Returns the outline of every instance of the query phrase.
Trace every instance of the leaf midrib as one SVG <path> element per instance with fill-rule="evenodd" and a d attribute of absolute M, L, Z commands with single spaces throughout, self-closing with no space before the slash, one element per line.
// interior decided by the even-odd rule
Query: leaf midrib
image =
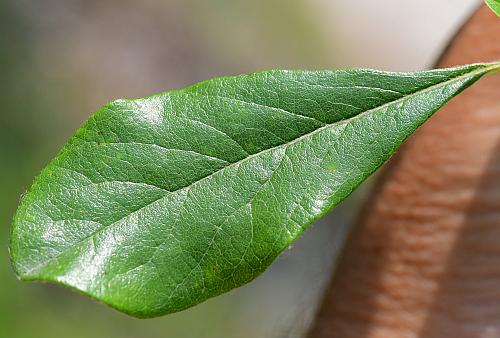
<path fill-rule="evenodd" d="M 495 70 L 500 68 L 500 62 L 485 64 L 480 64 L 478 68 L 445 81 L 439 82 L 423 89 L 416 91 L 392 101 L 387 102 L 381 105 L 362 112 L 352 117 L 322 126 L 312 131 L 286 143 L 266 149 L 257 153 L 252 154 L 235 162 L 233 162 L 210 174 L 188 185 L 173 191 L 169 192 L 162 196 L 137 209 L 106 226 L 84 237 L 56 255 L 28 270 L 21 278 L 31 275 L 32 273 L 45 267 L 50 263 L 80 244 L 92 237 L 112 227 L 128 217 L 175 193 L 185 190 L 191 189 L 194 185 L 209 179 L 216 174 L 230 167 L 238 165 L 245 161 L 282 147 L 287 148 L 291 145 L 299 142 L 303 139 L 310 137 L 326 129 L 348 123 L 368 114 L 381 110 L 393 104 L 404 101 L 418 95 L 431 91 L 436 88 L 448 85 L 474 75 L 482 73 L 486 74 L 490 71 Z M 207 96 L 214 96 L 209 94 L 197 93 L 198 95 Z"/>

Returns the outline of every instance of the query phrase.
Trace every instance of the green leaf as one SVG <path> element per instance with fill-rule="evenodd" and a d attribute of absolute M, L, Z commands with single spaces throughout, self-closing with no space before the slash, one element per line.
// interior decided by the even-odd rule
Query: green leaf
<path fill-rule="evenodd" d="M 82 292 L 119 310 L 138 317 L 151 317 L 182 310 L 248 282 L 260 274 L 312 223 L 344 199 L 391 156 L 407 137 L 445 103 L 485 74 L 500 67 L 499 62 L 412 73 L 394 73 L 371 70 L 307 71 L 271 71 L 209 80 L 187 88 L 135 100 L 119 100 L 106 105 L 93 115 L 35 180 L 16 213 L 11 238 L 11 257 L 15 270 L 21 279 L 57 282 Z"/>
<path fill-rule="evenodd" d="M 485 2 L 488 6 L 496 15 L 500 17 L 500 0 L 485 0 Z"/>

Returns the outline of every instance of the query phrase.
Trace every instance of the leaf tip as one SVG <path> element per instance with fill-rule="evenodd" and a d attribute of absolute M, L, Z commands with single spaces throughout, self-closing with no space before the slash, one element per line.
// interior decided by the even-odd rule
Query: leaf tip
<path fill-rule="evenodd" d="M 500 0 L 485 0 L 486 5 L 490 8 L 493 13 L 495 13 L 499 18 L 500 16 Z"/>

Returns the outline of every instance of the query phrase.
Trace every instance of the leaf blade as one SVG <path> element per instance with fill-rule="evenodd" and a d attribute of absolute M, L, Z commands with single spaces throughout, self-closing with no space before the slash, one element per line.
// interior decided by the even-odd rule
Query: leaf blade
<path fill-rule="evenodd" d="M 206 81 L 183 90 L 159 94 L 145 99 L 116 101 L 93 115 L 37 179 L 16 214 L 11 240 L 11 251 L 14 267 L 22 279 L 54 281 L 72 287 L 129 314 L 146 317 L 178 311 L 248 282 L 257 276 L 310 224 L 337 204 L 387 159 L 414 130 L 448 100 L 499 64 L 480 64 L 444 70 L 402 74 L 363 70 L 322 72 L 274 71 Z"/>
<path fill-rule="evenodd" d="M 485 2 L 490 9 L 499 17 L 500 17 L 500 0 L 485 0 Z"/>

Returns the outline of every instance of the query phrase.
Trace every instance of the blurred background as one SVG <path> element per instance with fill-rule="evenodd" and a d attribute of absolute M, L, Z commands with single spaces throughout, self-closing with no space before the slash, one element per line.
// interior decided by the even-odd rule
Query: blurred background
<path fill-rule="evenodd" d="M 0 181 L 0 336 L 13 338 L 76 337 L 210 338 L 299 337 L 307 327 L 333 268 L 336 257 L 363 197 L 363 188 L 316 224 L 263 275 L 248 285 L 183 312 L 155 319 L 143 320 L 134 319 L 68 290 L 48 284 L 22 283 L 16 280 L 8 259 L 8 242 L 11 220 L 21 195 L 29 186 L 33 178 L 91 113 L 107 102 L 120 97 L 134 98 L 181 87 L 212 77 L 273 68 L 298 69 L 323 69 L 345 67 L 366 67 L 406 71 L 431 67 L 450 38 L 480 1 L 476 0 L 367 1 L 331 0 L 198 0 L 42 0 L 0 0 Z"/>

